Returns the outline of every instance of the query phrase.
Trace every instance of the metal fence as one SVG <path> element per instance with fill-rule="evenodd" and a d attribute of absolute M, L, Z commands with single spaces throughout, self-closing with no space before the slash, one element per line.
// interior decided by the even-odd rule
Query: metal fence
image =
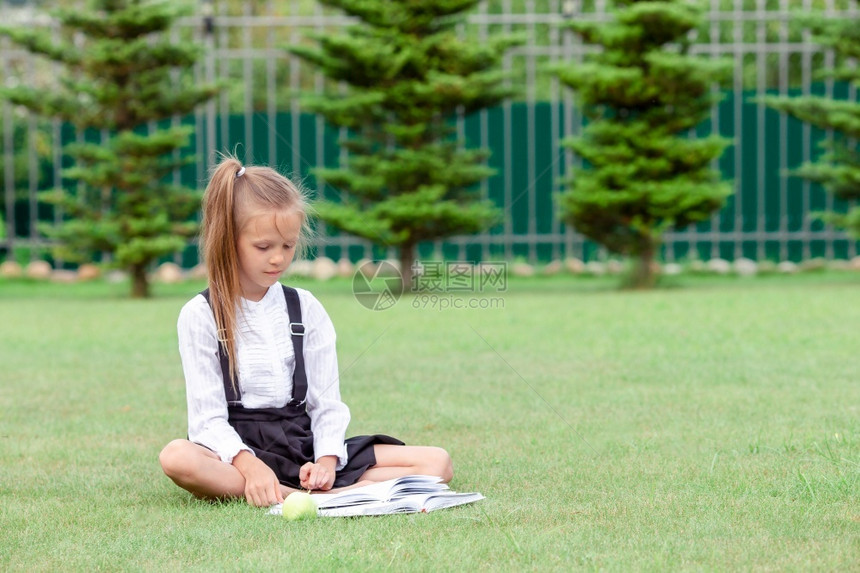
<path fill-rule="evenodd" d="M 813 257 L 842 258 L 857 256 L 858 242 L 814 219 L 813 211 L 844 210 L 847 206 L 816 186 L 785 175 L 787 171 L 817 156 L 816 143 L 828 135 L 766 108 L 754 98 L 766 94 L 818 94 L 856 100 L 855 87 L 814 80 L 814 71 L 833 64 L 833 55 L 810 41 L 807 32 L 792 24 L 792 9 L 816 9 L 834 17 L 859 19 L 856 3 L 851 0 L 706 0 L 705 24 L 696 32 L 692 52 L 703 57 L 728 57 L 735 63 L 732 85 L 722 87 L 726 96 L 697 131 L 700 135 L 715 132 L 735 140 L 716 166 L 735 184 L 735 193 L 723 210 L 704 223 L 665 234 L 664 259 L 701 258 L 799 260 Z M 561 190 L 560 179 L 578 160 L 559 146 L 562 138 L 579 133 L 583 122 L 570 93 L 543 69 L 548 62 L 580 62 L 590 49 L 560 26 L 568 19 L 605 19 L 610 17 L 606 0 L 505 0 L 483 2 L 457 32 L 478 42 L 494 33 L 523 32 L 527 42 L 511 51 L 504 62 L 523 94 L 495 108 L 455 119 L 465 145 L 491 148 L 496 175 L 481 183 L 481 193 L 496 202 L 507 214 L 502 224 L 479 235 L 457 237 L 420 247 L 423 257 L 431 253 L 453 259 L 521 258 L 533 261 L 575 257 L 586 260 L 605 257 L 607 253 L 558 220 L 553 195 Z M 337 164 L 344 154 L 337 144 L 339 134 L 315 116 L 302 112 L 298 94 L 303 90 L 322 90 L 327 80 L 285 51 L 284 46 L 305 41 L 305 31 L 328 31 L 353 24 L 349 18 L 326 11 L 310 0 L 297 2 L 202 2 L 199 14 L 182 20 L 173 32 L 176 38 L 193 39 L 205 46 L 205 58 L 194 72 L 201 79 L 227 78 L 229 89 L 189 118 L 175 118 L 195 125 L 192 151 L 199 159 L 195 170 L 176 177 L 201 187 L 217 151 L 235 150 L 250 162 L 270 164 L 291 174 L 325 197 L 339 192 L 310 176 L 312 167 Z M 68 126 L 42 122 L 3 103 L 0 115 L 2 126 L 2 182 L 7 236 L 0 245 L 35 257 L 46 244 L 38 226 L 61 216 L 39 205 L 38 190 L 62 185 L 63 143 L 83 137 Z M 51 68 L 4 42 L 0 43 L 0 81 L 7 83 L 50 76 Z M 363 240 L 322 228 L 318 251 L 336 259 L 387 256 Z M 51 26 L 52 22 L 33 10 L 0 4 L 0 19 L 25 25 Z M 186 262 L 195 256 L 193 247 L 183 256 Z"/>

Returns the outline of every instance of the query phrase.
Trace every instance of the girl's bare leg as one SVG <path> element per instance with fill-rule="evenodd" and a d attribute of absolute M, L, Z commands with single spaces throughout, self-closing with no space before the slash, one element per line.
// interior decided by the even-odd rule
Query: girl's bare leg
<path fill-rule="evenodd" d="M 165 474 L 180 487 L 203 499 L 244 498 L 245 479 L 237 468 L 220 460 L 216 454 L 207 448 L 183 439 L 178 439 L 169 443 L 160 453 L 159 460 Z M 377 463 L 366 471 L 355 484 L 318 493 L 334 493 L 377 482 L 413 474 L 432 475 L 439 476 L 445 482 L 449 482 L 453 475 L 452 459 L 444 449 L 426 446 L 374 445 L 374 451 Z M 282 495 L 285 497 L 298 490 L 281 485 Z"/>
<path fill-rule="evenodd" d="M 452 460 L 448 453 L 442 448 L 427 446 L 412 446 L 374 445 L 374 451 L 377 463 L 366 471 L 361 477 L 361 481 L 377 482 L 413 474 L 429 475 L 438 476 L 446 483 L 452 479 L 453 475 Z"/>
<path fill-rule="evenodd" d="M 169 443 L 159 455 L 159 460 L 165 474 L 179 486 L 197 497 L 205 499 L 244 498 L 245 480 L 237 468 L 230 464 L 225 463 L 211 450 L 187 440 L 178 439 Z M 298 490 L 281 485 L 282 494 L 284 497 Z"/>

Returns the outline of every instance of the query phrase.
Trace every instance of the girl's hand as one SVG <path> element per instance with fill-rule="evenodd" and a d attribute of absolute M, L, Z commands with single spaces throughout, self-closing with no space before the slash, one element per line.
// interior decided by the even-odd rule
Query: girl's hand
<path fill-rule="evenodd" d="M 251 505 L 258 507 L 266 507 L 278 503 L 282 503 L 284 500 L 280 484 L 273 470 L 254 455 L 246 451 L 242 451 L 233 459 L 233 464 L 242 474 L 245 479 L 245 487 L 244 492 L 247 502 Z"/>
<path fill-rule="evenodd" d="M 309 462 L 300 468 L 300 483 L 304 489 L 326 491 L 332 489 L 335 479 L 335 469 L 337 461 L 337 456 L 323 456 L 315 463 Z"/>

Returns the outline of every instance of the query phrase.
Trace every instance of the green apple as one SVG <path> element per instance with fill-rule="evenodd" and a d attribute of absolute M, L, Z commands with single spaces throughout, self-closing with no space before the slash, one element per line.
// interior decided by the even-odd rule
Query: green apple
<path fill-rule="evenodd" d="M 282 506 L 282 516 L 289 521 L 317 518 L 317 505 L 311 495 L 305 492 L 294 492 L 287 496 Z"/>

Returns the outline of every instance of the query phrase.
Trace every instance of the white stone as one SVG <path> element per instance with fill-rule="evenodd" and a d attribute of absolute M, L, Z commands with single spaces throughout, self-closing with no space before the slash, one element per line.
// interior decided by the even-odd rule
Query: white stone
<path fill-rule="evenodd" d="M 22 268 L 20 264 L 15 261 L 5 261 L 2 263 L 0 263 L 0 276 L 7 278 L 18 278 L 22 277 L 24 273 Z"/>
<path fill-rule="evenodd" d="M 342 278 L 351 278 L 354 274 L 354 268 L 351 262 L 348 258 L 344 257 L 338 261 L 337 266 L 337 275 Z"/>
<path fill-rule="evenodd" d="M 543 275 L 552 276 L 559 274 L 564 268 L 562 262 L 558 260 L 553 260 L 543 267 L 542 271 Z"/>
<path fill-rule="evenodd" d="M 378 265 L 369 259 L 363 258 L 356 262 L 355 266 L 356 270 L 360 270 L 364 277 L 372 277 L 375 275 Z"/>
<path fill-rule="evenodd" d="M 50 278 L 53 270 L 50 264 L 45 261 L 37 260 L 28 264 L 25 271 L 26 276 L 34 279 L 45 280 Z"/>
<path fill-rule="evenodd" d="M 63 269 L 57 269 L 51 272 L 51 281 L 59 283 L 75 283 L 78 279 L 78 275 L 75 271 Z"/>
<path fill-rule="evenodd" d="M 782 261 L 777 265 L 777 269 L 779 273 L 791 274 L 795 273 L 799 270 L 797 266 L 794 262 L 788 261 Z"/>
<path fill-rule="evenodd" d="M 322 256 L 323 257 L 318 257 L 313 261 L 310 273 L 311 277 L 316 280 L 326 281 L 337 276 L 337 265 L 332 259 Z"/>
<path fill-rule="evenodd" d="M 767 260 L 763 260 L 758 262 L 758 272 L 762 274 L 773 273 L 777 272 L 777 265 L 773 261 Z"/>
<path fill-rule="evenodd" d="M 535 272 L 533 266 L 527 263 L 521 262 L 514 262 L 510 268 L 512 275 L 518 277 L 529 277 L 534 276 Z"/>
<path fill-rule="evenodd" d="M 734 261 L 733 266 L 734 272 L 740 276 L 746 277 L 755 275 L 758 271 L 758 267 L 755 261 L 747 258 L 739 258 Z"/>
<path fill-rule="evenodd" d="M 731 270 L 731 264 L 727 261 L 723 259 L 719 258 L 715 258 L 709 260 L 706 264 L 706 269 L 711 272 L 719 274 L 728 274 Z"/>
<path fill-rule="evenodd" d="M 597 276 L 604 275 L 606 272 L 606 267 L 603 263 L 596 261 L 590 261 L 585 264 L 584 272 Z"/>
<path fill-rule="evenodd" d="M 300 260 L 294 260 L 287 269 L 286 275 L 306 278 L 310 276 L 313 266 L 311 261 L 302 259 Z"/>
<path fill-rule="evenodd" d="M 113 270 L 106 275 L 105 278 L 107 282 L 113 284 L 117 284 L 126 281 L 128 277 L 124 271 L 118 270 Z"/>
<path fill-rule="evenodd" d="M 155 272 L 153 278 L 158 282 L 169 284 L 174 284 L 182 281 L 184 277 L 183 271 L 179 265 L 171 262 L 165 262 L 158 267 Z"/>
<path fill-rule="evenodd" d="M 79 266 L 77 270 L 77 278 L 82 281 L 95 280 L 101 276 L 101 270 L 98 266 L 93 264 L 87 263 Z"/>
<path fill-rule="evenodd" d="M 580 259 L 574 258 L 567 258 L 564 262 L 564 266 L 567 271 L 574 274 L 582 274 L 585 270 L 585 264 Z"/>
<path fill-rule="evenodd" d="M 620 274 L 624 272 L 624 263 L 618 260 L 612 259 L 606 262 L 606 270 L 608 274 L 616 275 Z M 654 263 L 657 267 L 655 272 L 659 272 L 659 264 Z"/>
<path fill-rule="evenodd" d="M 825 269 L 827 265 L 826 260 L 820 257 L 809 259 L 801 262 L 798 266 L 799 270 L 804 271 L 817 271 Z"/>
<path fill-rule="evenodd" d="M 204 263 L 199 263 L 190 270 L 188 274 L 190 278 L 197 280 L 204 280 L 208 278 L 208 269 Z"/>
<path fill-rule="evenodd" d="M 662 274 L 668 276 L 674 276 L 682 274 L 682 266 L 677 263 L 666 263 L 662 269 Z"/>
<path fill-rule="evenodd" d="M 850 266 L 852 270 L 860 271 L 860 256 L 856 256 L 850 260 Z"/>

